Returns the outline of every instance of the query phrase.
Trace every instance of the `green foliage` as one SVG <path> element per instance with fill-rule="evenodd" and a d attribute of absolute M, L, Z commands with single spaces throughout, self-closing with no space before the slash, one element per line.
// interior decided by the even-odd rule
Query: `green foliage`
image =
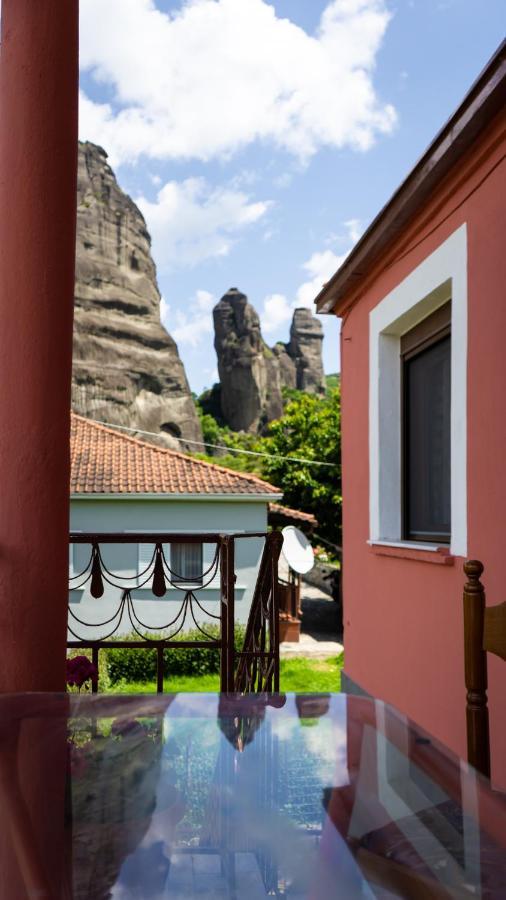
<path fill-rule="evenodd" d="M 216 421 L 219 426 L 224 426 L 224 422 L 221 415 L 221 385 L 216 383 L 209 389 L 207 389 L 198 397 L 194 395 L 197 411 L 199 415 L 210 415 Z"/>
<path fill-rule="evenodd" d="M 226 467 L 235 471 L 256 474 L 261 476 L 261 465 L 258 458 L 240 454 L 235 454 L 223 452 L 222 454 L 214 456 L 203 454 L 195 454 L 196 457 L 205 461 Z"/>
<path fill-rule="evenodd" d="M 252 450 L 261 450 L 262 439 L 256 435 L 242 432 L 234 432 L 226 426 L 221 425 L 215 416 L 210 412 L 205 411 L 210 407 L 209 398 L 212 392 L 206 391 L 196 402 L 196 407 L 200 418 L 203 434 L 203 439 L 206 444 L 229 448 Z M 194 454 L 197 458 L 233 469 L 237 471 L 249 472 L 261 475 L 262 468 L 261 459 L 258 457 L 226 452 L 207 447 L 204 452 Z"/>
<path fill-rule="evenodd" d="M 317 517 L 319 524 L 318 532 L 335 543 L 339 543 L 341 523 L 340 408 L 340 393 L 338 389 L 333 389 L 323 396 L 293 391 L 287 392 L 287 403 L 283 417 L 269 425 L 267 438 L 263 442 L 263 448 L 272 456 L 263 460 L 263 475 L 283 490 L 285 504 L 313 514 Z M 331 463 L 331 466 L 320 466 L 288 461 L 280 458 L 286 456 Z"/>
<path fill-rule="evenodd" d="M 150 682 L 156 679 L 156 649 L 124 648 L 120 647 L 101 652 L 107 655 L 107 665 L 108 677 L 113 684 L 120 682 Z M 212 648 L 172 648 L 164 650 L 164 677 L 169 678 L 176 676 L 204 676 L 219 673 L 220 665 L 220 657 L 219 650 Z M 202 633 L 198 629 L 178 634 L 177 640 L 204 640 Z M 235 649 L 242 649 L 244 638 L 244 627 L 237 625 L 235 629 Z M 214 639 L 219 639 L 219 625 L 203 625 L 204 631 Z M 128 635 L 127 640 L 139 640 L 138 635 Z M 150 639 L 155 639 L 158 635 L 150 634 Z M 99 689 L 103 690 L 101 682 Z"/>
<path fill-rule="evenodd" d="M 197 404 L 206 442 L 230 448 L 243 449 L 268 454 L 272 457 L 244 455 L 209 449 L 203 454 L 196 454 L 199 458 L 226 466 L 235 470 L 257 474 L 280 488 L 284 494 L 283 502 L 296 509 L 315 514 L 319 523 L 318 534 L 335 544 L 340 544 L 341 524 L 340 403 L 339 375 L 332 375 L 327 378 L 328 389 L 325 395 L 314 395 L 291 389 L 282 391 L 285 407 L 283 417 L 267 425 L 266 436 L 233 431 L 219 424 L 210 412 L 205 412 L 202 404 L 209 409 L 207 394 L 198 399 Z M 318 466 L 279 459 L 285 456 L 328 462 L 331 466 Z"/>
<path fill-rule="evenodd" d="M 341 672 L 343 665 L 343 653 L 339 656 L 325 659 L 299 658 L 295 659 L 282 659 L 280 667 L 280 691 L 285 692 L 310 693 L 328 692 L 339 692 L 341 685 Z M 181 692 L 218 692 L 220 685 L 218 674 L 212 674 L 195 676 L 174 676 L 167 678 L 164 682 L 164 692 Z M 154 679 L 149 682 L 129 682 L 125 680 L 117 682 L 112 686 L 112 693 L 151 693 L 156 691 L 156 685 Z M 304 724 L 309 724 L 308 719 Z"/>
<path fill-rule="evenodd" d="M 280 683 L 280 690 L 286 692 L 308 693 L 331 692 L 339 692 L 341 688 L 341 672 L 343 665 L 343 654 L 338 656 L 324 659 L 312 659 L 308 657 L 281 660 Z"/>
<path fill-rule="evenodd" d="M 212 444 L 221 444 L 221 433 L 225 430 L 220 427 L 215 419 L 209 414 L 201 412 L 199 406 L 198 408 L 200 415 L 200 420 L 203 433 L 203 438 L 204 442 Z"/>
<path fill-rule="evenodd" d="M 333 373 L 325 376 L 325 380 L 327 391 L 334 390 L 332 389 L 340 388 L 340 373 Z"/>

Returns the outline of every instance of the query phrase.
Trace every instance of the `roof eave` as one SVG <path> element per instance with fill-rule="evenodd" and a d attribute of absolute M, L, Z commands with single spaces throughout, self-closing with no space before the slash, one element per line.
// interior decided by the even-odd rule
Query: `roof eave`
<path fill-rule="evenodd" d="M 334 312 L 339 315 L 346 306 L 346 299 L 380 255 L 404 228 L 457 161 L 470 148 L 477 137 L 501 110 L 506 102 L 506 41 L 503 42 L 475 82 L 455 112 L 435 137 L 425 152 L 396 191 L 374 219 L 345 261 L 317 295 L 315 302 L 319 314 L 326 314 Z"/>
<path fill-rule="evenodd" d="M 256 493 L 167 493 L 101 492 L 73 492 L 69 495 L 71 500 L 151 500 L 170 502 L 178 501 L 221 502 L 272 502 L 282 498 L 282 492 Z"/>

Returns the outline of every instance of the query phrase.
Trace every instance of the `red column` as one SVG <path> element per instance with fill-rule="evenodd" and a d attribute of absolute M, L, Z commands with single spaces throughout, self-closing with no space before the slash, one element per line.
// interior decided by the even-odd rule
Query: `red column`
<path fill-rule="evenodd" d="M 76 197 L 78 62 L 78 0 L 2 0 L 0 75 L 0 691 L 43 691 L 64 689 L 68 563 L 69 447 Z"/>

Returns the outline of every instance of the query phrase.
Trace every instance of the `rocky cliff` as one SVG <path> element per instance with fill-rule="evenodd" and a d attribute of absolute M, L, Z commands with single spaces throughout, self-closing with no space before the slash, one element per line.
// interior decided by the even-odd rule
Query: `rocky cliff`
<path fill-rule="evenodd" d="M 294 361 L 296 376 L 296 389 L 310 393 L 323 393 L 325 389 L 325 377 L 323 368 L 322 353 L 323 331 L 321 323 L 307 308 L 299 308 L 294 311 L 290 332 L 290 341 L 286 348 L 288 356 Z"/>
<path fill-rule="evenodd" d="M 119 187 L 104 150 L 90 143 L 79 143 L 79 152 L 74 344 L 72 399 L 74 411 L 91 418 L 159 433 L 161 443 L 180 448 L 177 437 L 198 440 L 202 438 L 200 425 L 183 366 L 175 343 L 160 322 L 160 298 L 145 220 L 136 205 Z"/>
<path fill-rule="evenodd" d="M 221 417 L 233 430 L 262 431 L 270 420 L 278 418 L 283 412 L 282 390 L 284 386 L 316 393 L 324 392 L 324 375 L 321 355 L 323 334 L 321 324 L 308 309 L 295 309 L 288 344 L 278 343 L 270 349 L 262 338 L 258 314 L 245 295 L 236 288 L 231 288 L 221 299 L 213 311 L 215 342 L 220 380 Z"/>

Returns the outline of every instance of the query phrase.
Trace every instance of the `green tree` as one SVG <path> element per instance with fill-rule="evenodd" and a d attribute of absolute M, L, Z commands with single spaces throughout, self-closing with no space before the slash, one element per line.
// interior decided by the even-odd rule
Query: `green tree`
<path fill-rule="evenodd" d="M 215 449 L 219 447 L 257 451 L 262 451 L 262 440 L 258 435 L 241 432 L 234 432 L 225 426 L 221 426 L 211 414 L 204 411 L 198 397 L 197 402 L 197 411 L 200 418 L 205 444 L 210 445 L 203 448 L 203 452 L 195 454 L 198 458 L 219 464 L 238 471 L 249 472 L 260 475 L 262 474 L 262 458 L 257 456 Z"/>
<path fill-rule="evenodd" d="M 319 533 L 334 543 L 340 544 L 341 528 L 341 475 L 340 452 L 341 435 L 340 422 L 340 388 L 328 390 L 326 397 L 294 391 L 288 393 L 284 415 L 278 420 L 271 423 L 268 429 L 268 435 L 262 442 L 263 449 L 270 454 L 270 458 L 264 458 L 262 467 L 264 476 L 284 491 L 284 503 L 297 509 L 312 513 L 317 517 L 319 524 Z M 289 461 L 280 457 L 293 457 L 324 462 L 331 465 L 314 465 Z"/>
<path fill-rule="evenodd" d="M 285 503 L 293 508 L 312 513 L 317 517 L 319 524 L 318 534 L 334 543 L 340 544 L 341 528 L 340 408 L 340 388 L 329 386 L 324 396 L 289 390 L 284 393 L 285 407 L 283 417 L 269 424 L 266 437 L 242 432 L 234 432 L 217 422 L 212 413 L 206 411 L 209 407 L 207 394 L 197 399 L 197 407 L 201 420 L 205 443 L 233 449 L 240 449 L 258 452 L 269 456 L 254 456 L 206 447 L 204 453 L 194 454 L 200 458 L 240 471 L 255 473 L 270 481 L 283 491 Z M 294 462 L 280 458 L 286 456 L 325 462 L 325 466 Z"/>

